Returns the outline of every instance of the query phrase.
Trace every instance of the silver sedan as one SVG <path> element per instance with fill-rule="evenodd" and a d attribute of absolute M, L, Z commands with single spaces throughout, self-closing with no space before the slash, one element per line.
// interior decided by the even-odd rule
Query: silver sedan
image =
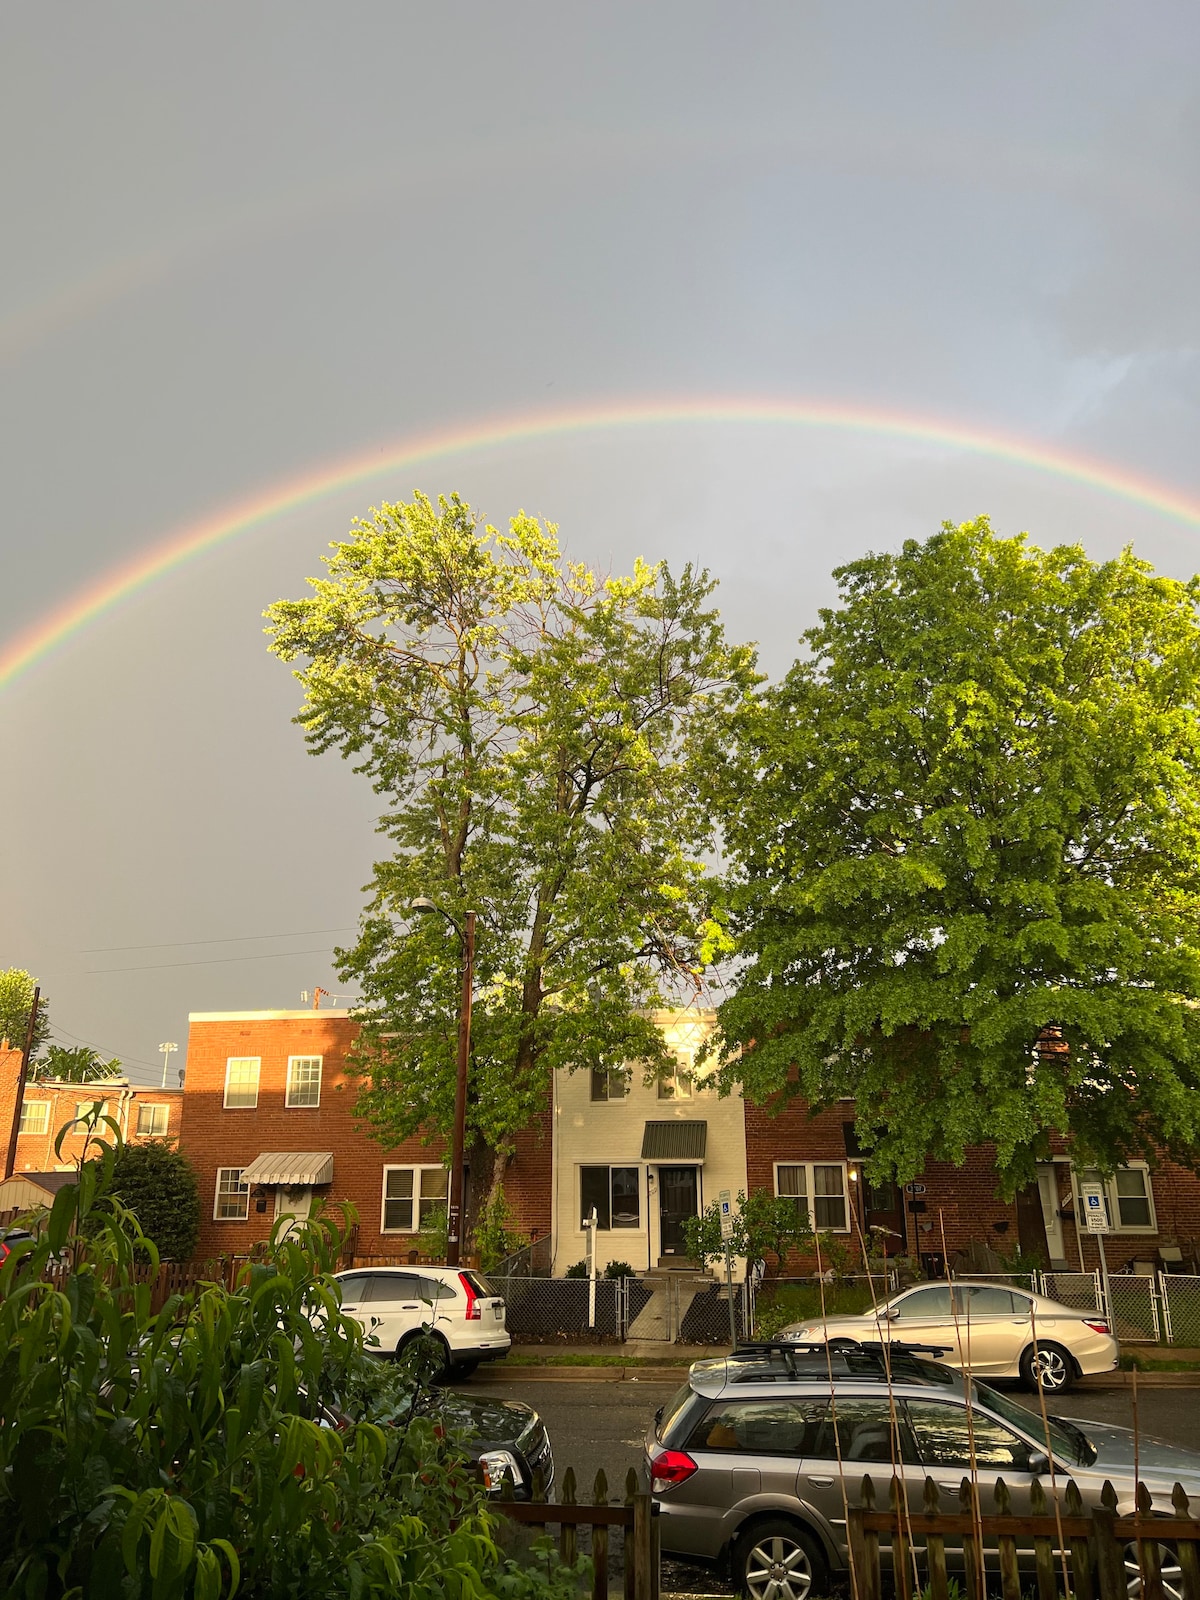
<path fill-rule="evenodd" d="M 1119 1350 L 1106 1319 L 1095 1311 L 1079 1310 L 1031 1292 L 976 1280 L 957 1280 L 952 1283 L 924 1283 L 902 1291 L 875 1310 L 856 1315 L 809 1319 L 784 1327 L 778 1338 L 791 1343 L 827 1342 L 831 1344 L 901 1340 L 907 1343 L 942 1347 L 944 1363 L 982 1377 L 1020 1378 L 1033 1390 L 1062 1391 L 1080 1376 L 1111 1371 L 1117 1366 Z"/>

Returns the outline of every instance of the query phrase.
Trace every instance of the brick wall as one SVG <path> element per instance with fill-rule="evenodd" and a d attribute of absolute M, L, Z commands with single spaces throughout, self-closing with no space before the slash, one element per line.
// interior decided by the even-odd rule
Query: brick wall
<path fill-rule="evenodd" d="M 46 1105 L 45 1131 L 18 1134 L 14 1174 L 32 1171 L 50 1171 L 75 1164 L 82 1154 L 86 1138 L 82 1131 L 67 1134 L 59 1154 L 54 1150 L 58 1132 L 75 1118 L 78 1105 L 98 1099 L 108 1102 L 109 1112 L 118 1122 L 127 1141 L 139 1143 L 137 1106 L 148 1104 L 167 1106 L 167 1134 L 179 1134 L 182 1091 L 133 1086 L 120 1082 L 85 1085 L 33 1081 L 26 1085 L 24 1100 L 26 1107 Z M 20 1050 L 0 1050 L 0 1150 L 7 1148 L 20 1072 L 21 1056 Z M 108 1137 L 112 1130 L 100 1128 L 101 1137 Z"/>
<path fill-rule="evenodd" d="M 436 1166 L 443 1158 L 445 1141 L 423 1142 L 417 1137 L 385 1150 L 356 1116 L 356 1079 L 346 1073 L 346 1059 L 357 1035 L 357 1024 L 341 1011 L 193 1015 L 190 1022 L 181 1147 L 196 1170 L 200 1186 L 202 1219 L 198 1255 L 241 1253 L 269 1235 L 274 1222 L 274 1193 L 252 1197 L 246 1221 L 214 1221 L 216 1176 L 218 1167 L 246 1168 L 261 1152 L 331 1152 L 334 1178 L 325 1194 L 330 1202 L 349 1201 L 358 1213 L 356 1255 L 403 1259 L 414 1246 L 414 1235 L 382 1231 L 383 1168 L 388 1165 Z M 504 1185 L 521 1232 L 546 1231 L 550 1225 L 551 1159 L 549 1107 L 545 1116 L 522 1133 Z M 323 1064 L 320 1103 L 318 1107 L 288 1107 L 285 1103 L 289 1056 L 321 1056 Z M 257 1107 L 242 1109 L 224 1108 L 225 1067 L 230 1057 L 258 1057 L 261 1063 Z M 265 1198 L 265 1210 L 256 1210 L 258 1199 Z"/>

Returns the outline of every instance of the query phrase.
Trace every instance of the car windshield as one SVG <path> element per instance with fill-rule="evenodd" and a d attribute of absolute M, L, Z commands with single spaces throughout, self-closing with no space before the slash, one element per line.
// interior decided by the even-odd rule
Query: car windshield
<path fill-rule="evenodd" d="M 976 1402 L 1025 1434 L 1044 1444 L 1049 1439 L 1051 1454 L 1062 1463 L 1079 1466 L 1091 1464 L 1097 1454 L 1085 1434 L 1075 1425 L 1058 1418 L 1048 1417 L 1044 1425 L 1041 1417 L 1015 1401 L 984 1384 L 975 1381 L 972 1386 L 972 1395 Z"/>

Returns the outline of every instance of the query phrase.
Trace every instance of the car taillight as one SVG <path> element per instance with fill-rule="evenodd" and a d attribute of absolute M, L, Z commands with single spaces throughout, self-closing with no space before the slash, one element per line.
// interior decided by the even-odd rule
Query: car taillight
<path fill-rule="evenodd" d="M 698 1470 L 697 1464 L 686 1452 L 672 1449 L 663 1449 L 651 1458 L 650 1467 L 652 1491 L 658 1493 L 684 1482 Z"/>
<path fill-rule="evenodd" d="M 481 1310 L 474 1290 L 466 1274 L 460 1273 L 459 1280 L 467 1296 L 466 1320 L 481 1320 Z"/>
<path fill-rule="evenodd" d="M 1094 1331 L 1106 1335 L 1110 1334 L 1110 1327 L 1108 1321 L 1098 1320 L 1084 1319 L 1084 1324 Z"/>

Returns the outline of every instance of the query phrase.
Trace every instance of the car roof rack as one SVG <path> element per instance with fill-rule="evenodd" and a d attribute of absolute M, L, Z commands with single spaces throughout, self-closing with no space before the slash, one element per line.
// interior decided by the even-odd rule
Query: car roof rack
<path fill-rule="evenodd" d="M 931 1373 L 930 1362 L 947 1353 L 947 1346 L 892 1341 L 889 1346 L 877 1341 L 865 1341 L 831 1350 L 824 1342 L 761 1341 L 740 1344 L 724 1361 L 730 1383 L 839 1380 L 844 1381 L 891 1377 L 895 1381 L 918 1382 L 938 1381 L 943 1372 L 947 1383 L 954 1379 L 951 1369 L 943 1368 Z M 760 1359 L 756 1370 L 737 1371 L 737 1363 L 744 1357 L 748 1365 L 756 1357 Z M 765 1356 L 776 1370 L 763 1372 L 761 1363 Z"/>

